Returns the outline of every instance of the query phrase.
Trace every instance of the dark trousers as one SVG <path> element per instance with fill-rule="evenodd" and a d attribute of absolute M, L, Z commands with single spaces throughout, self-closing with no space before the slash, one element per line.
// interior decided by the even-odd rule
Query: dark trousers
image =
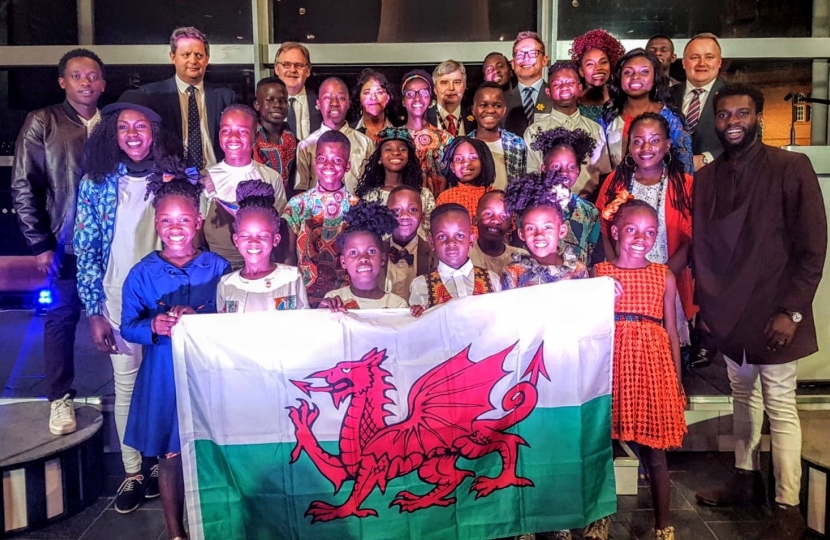
<path fill-rule="evenodd" d="M 75 336 L 82 306 L 77 292 L 76 259 L 74 255 L 64 255 L 59 275 L 49 280 L 52 302 L 47 311 L 44 328 L 44 367 L 47 384 L 48 398 L 51 401 L 62 398 L 67 394 L 74 398 L 75 392 L 72 388 L 74 377 L 74 354 Z"/>

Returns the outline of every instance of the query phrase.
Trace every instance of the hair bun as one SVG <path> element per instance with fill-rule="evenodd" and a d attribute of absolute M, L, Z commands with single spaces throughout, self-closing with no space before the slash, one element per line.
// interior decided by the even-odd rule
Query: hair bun
<path fill-rule="evenodd" d="M 240 208 L 247 207 L 273 207 L 276 201 L 275 194 L 275 190 L 273 186 L 261 180 L 255 179 L 240 182 L 237 187 L 236 192 L 236 199 Z"/>

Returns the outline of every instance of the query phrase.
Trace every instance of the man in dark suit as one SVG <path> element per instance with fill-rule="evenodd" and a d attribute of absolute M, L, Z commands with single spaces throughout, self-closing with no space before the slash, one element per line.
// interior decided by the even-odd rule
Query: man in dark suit
<path fill-rule="evenodd" d="M 182 27 L 173 31 L 170 41 L 171 48 L 170 57 L 176 71 L 174 76 L 165 80 L 141 86 L 138 90 L 150 95 L 154 108 L 161 115 L 163 124 L 171 134 L 175 134 L 182 143 L 187 164 L 201 169 L 211 166 L 224 158 L 224 154 L 219 146 L 218 133 L 221 115 L 225 107 L 235 102 L 234 92 L 230 89 L 214 87 L 204 83 L 204 76 L 209 60 L 209 44 L 205 34 L 193 27 Z"/>
<path fill-rule="evenodd" d="M 696 171 L 719 156 L 723 150 L 715 131 L 715 120 L 711 98 L 724 84 L 717 78 L 722 62 L 721 50 L 717 37 L 710 33 L 702 33 L 694 36 L 685 46 L 682 62 L 686 75 L 686 83 L 672 86 L 671 91 L 674 104 L 684 112 L 689 129 L 692 134 L 692 142 L 694 157 L 694 167 Z"/>
<path fill-rule="evenodd" d="M 463 107 L 461 101 L 465 93 L 467 79 L 465 66 L 461 63 L 453 60 L 446 60 L 438 65 L 433 72 L 432 76 L 436 97 L 436 103 L 427 110 L 427 121 L 435 127 L 447 131 L 454 136 L 460 136 L 467 135 L 475 129 L 476 125 L 469 107 Z"/>
<path fill-rule="evenodd" d="M 316 106 L 318 98 L 316 93 L 306 88 L 305 84 L 311 73 L 310 54 L 305 46 L 297 42 L 284 42 L 277 51 L 274 67 L 275 75 L 285 83 L 288 93 L 288 122 L 290 131 L 300 141 L 319 129 L 323 120 L 321 112 Z"/>
<path fill-rule="evenodd" d="M 549 59 L 545 52 L 545 46 L 541 38 L 536 32 L 525 31 L 518 34 L 513 45 L 513 58 L 511 65 L 518 81 L 517 86 L 505 93 L 506 105 L 507 110 L 504 121 L 504 126 L 507 131 L 522 136 L 527 128 L 534 120 L 535 114 L 548 114 L 552 110 L 553 102 L 544 90 L 544 84 L 543 73 L 548 63 Z"/>

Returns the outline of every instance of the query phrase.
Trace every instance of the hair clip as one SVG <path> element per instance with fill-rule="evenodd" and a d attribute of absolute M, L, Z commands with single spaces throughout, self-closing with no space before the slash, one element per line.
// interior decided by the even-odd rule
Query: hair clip
<path fill-rule="evenodd" d="M 629 191 L 624 189 L 619 192 L 614 200 L 607 204 L 606 208 L 602 211 L 602 218 L 608 221 L 612 221 L 614 216 L 622 205 L 631 200 L 636 199 Z"/>

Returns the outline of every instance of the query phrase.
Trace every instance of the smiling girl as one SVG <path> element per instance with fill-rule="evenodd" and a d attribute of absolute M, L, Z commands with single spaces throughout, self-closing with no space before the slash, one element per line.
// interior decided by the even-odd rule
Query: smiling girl
<path fill-rule="evenodd" d="M 579 74 L 585 81 L 585 88 L 579 100 L 579 108 L 582 115 L 593 120 L 598 121 L 602 113 L 603 107 L 610 97 L 607 85 L 611 75 L 619 60 L 626 51 L 618 39 L 603 29 L 594 29 L 574 39 L 573 43 L 569 51 L 572 60 L 579 65 Z"/>
<path fill-rule="evenodd" d="M 457 137 L 447 148 L 443 165 L 449 188 L 437 198 L 436 204 L 458 203 L 467 209 L 471 220 L 475 218 L 480 198 L 489 190 L 495 179 L 495 164 L 491 153 L 485 142 L 471 137 Z M 476 233 L 475 225 L 472 233 Z"/>

